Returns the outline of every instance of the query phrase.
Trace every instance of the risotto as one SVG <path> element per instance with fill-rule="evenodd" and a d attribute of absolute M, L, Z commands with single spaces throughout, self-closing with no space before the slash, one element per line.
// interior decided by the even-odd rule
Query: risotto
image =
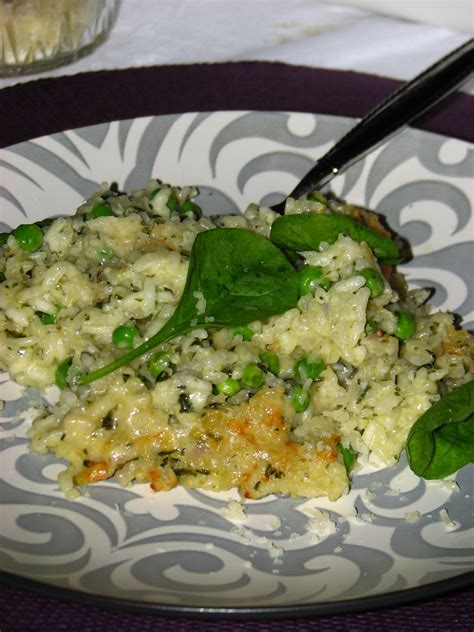
<path fill-rule="evenodd" d="M 412 425 L 441 396 L 473 379 L 473 336 L 455 327 L 452 314 L 432 313 L 426 304 L 430 291 L 422 289 L 408 291 L 402 276 L 378 254 L 376 245 L 355 233 L 361 228 L 389 242 L 390 236 L 375 214 L 314 193 L 286 203 L 285 216 L 348 218 L 357 231 L 341 229 L 313 249 L 296 252 L 275 247 L 291 269 L 287 283 L 299 276 L 294 305 L 284 291 L 279 294 L 289 305 L 283 311 L 233 326 L 207 316 L 210 301 L 202 291 L 191 292 L 190 300 L 197 316 L 190 326 L 90 382 L 82 379 L 137 348 L 168 324 L 185 292 L 196 237 L 215 230 L 243 237 L 251 232 L 268 242 L 278 216 L 272 210 L 251 205 L 243 215 L 205 216 L 193 200 L 197 189 L 172 187 L 152 179 L 146 188 L 126 195 L 104 185 L 69 218 L 57 218 L 36 225 L 34 236 L 21 227 L 5 238 L 0 250 L 0 366 L 19 384 L 42 390 L 56 384 L 60 396 L 39 410 L 30 430 L 31 450 L 40 454 L 53 453 L 68 464 L 59 476 L 59 486 L 70 500 L 78 496 L 81 487 L 112 477 L 124 486 L 147 482 L 157 492 L 179 485 L 216 491 L 236 487 L 245 498 L 257 499 L 272 493 L 335 499 L 347 492 L 354 464 L 392 465 L 398 460 Z"/>

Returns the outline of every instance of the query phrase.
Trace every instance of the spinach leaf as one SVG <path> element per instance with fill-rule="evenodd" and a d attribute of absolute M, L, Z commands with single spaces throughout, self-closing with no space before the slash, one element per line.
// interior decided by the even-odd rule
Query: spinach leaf
<path fill-rule="evenodd" d="M 397 246 L 394 241 L 375 232 L 363 225 L 356 222 L 348 216 L 341 215 L 313 214 L 304 213 L 291 215 L 281 216 L 273 222 L 269 239 L 284 250 L 303 251 L 318 250 L 321 242 L 334 243 L 340 234 L 344 234 L 359 242 L 366 242 L 372 250 L 377 258 L 384 263 L 397 263 L 400 259 L 400 254 Z"/>
<path fill-rule="evenodd" d="M 187 277 L 182 296 L 172 316 L 158 332 L 139 346 L 111 363 L 79 379 L 79 384 L 88 384 L 118 369 L 162 343 L 199 327 L 204 328 L 245 325 L 254 321 L 282 313 L 297 305 L 299 294 L 299 275 L 278 247 L 260 235 L 241 228 L 217 228 L 198 234 L 191 250 Z"/>
<path fill-rule="evenodd" d="M 410 467 L 418 475 L 426 479 L 439 479 L 449 475 L 469 463 L 474 463 L 474 379 L 456 389 L 437 402 L 420 417 L 411 429 L 407 441 L 407 454 Z"/>

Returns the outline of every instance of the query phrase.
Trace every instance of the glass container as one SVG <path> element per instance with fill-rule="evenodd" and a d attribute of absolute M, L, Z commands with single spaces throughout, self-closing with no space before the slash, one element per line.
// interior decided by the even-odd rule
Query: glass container
<path fill-rule="evenodd" d="M 119 8 L 120 0 L 0 0 L 0 76 L 26 74 L 48 70 L 72 62 L 89 53 L 106 39 L 113 25 Z"/>

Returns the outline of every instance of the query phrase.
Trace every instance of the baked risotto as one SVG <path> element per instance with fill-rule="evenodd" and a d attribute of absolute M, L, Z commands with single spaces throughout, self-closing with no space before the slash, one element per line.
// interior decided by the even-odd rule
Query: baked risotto
<path fill-rule="evenodd" d="M 30 429 L 31 449 L 40 454 L 53 453 L 68 464 L 59 475 L 59 486 L 70 500 L 78 496 L 81 487 L 113 477 L 123 486 L 148 482 L 156 492 L 179 486 L 217 491 L 236 487 L 245 498 L 256 499 L 272 494 L 335 499 L 348 492 L 350 471 L 355 463 L 386 466 L 397 462 L 413 424 L 440 397 L 473 379 L 473 336 L 455 327 L 452 314 L 431 312 L 426 303 L 430 293 L 427 289 L 408 290 L 403 277 L 394 266 L 393 253 L 383 249 L 395 243 L 376 214 L 315 194 L 288 200 L 283 218 L 269 209 L 251 205 L 243 215 L 204 216 L 194 201 L 197 189 L 172 187 L 154 179 L 145 188 L 126 195 L 104 184 L 74 215 L 20 227 L 4 237 L 0 252 L 0 365 L 19 384 L 43 390 L 56 384 L 60 390 L 54 404 L 42 405 Z M 293 243 L 311 236 L 314 217 L 328 223 L 311 247 Z M 221 279 L 230 264 L 232 291 Z M 192 281 L 205 272 L 211 270 L 203 285 Z M 255 270 L 255 263 L 262 252 L 262 274 Z M 180 318 L 188 325 L 171 327 Z"/>

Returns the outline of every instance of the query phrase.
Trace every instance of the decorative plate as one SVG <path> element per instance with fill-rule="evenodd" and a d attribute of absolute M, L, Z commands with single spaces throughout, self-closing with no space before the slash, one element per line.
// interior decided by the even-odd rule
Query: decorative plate
<path fill-rule="evenodd" d="M 29 453 L 26 432 L 32 418 L 31 399 L 38 396 L 31 388 L 24 391 L 1 374 L 0 397 L 5 402 L 0 427 L 1 570 L 3 579 L 55 594 L 121 607 L 212 615 L 331 613 L 406 602 L 424 595 L 441 594 L 449 585 L 468 586 L 474 566 L 473 466 L 466 466 L 448 481 L 426 482 L 413 475 L 403 457 L 397 466 L 376 471 L 366 469 L 354 477 L 350 494 L 335 502 L 271 497 L 246 503 L 246 516 L 239 522 L 228 517 L 227 506 L 237 493 L 205 493 L 180 488 L 155 495 L 146 484 L 124 489 L 112 481 L 95 484 L 76 502 L 67 502 L 57 488 L 56 475 L 63 466 L 50 455 L 45 457 Z M 143 186 L 151 175 L 175 184 L 197 184 L 202 204 L 209 212 L 239 212 L 251 201 L 275 203 L 355 121 L 347 118 L 284 112 L 218 112 L 146 117 L 72 130 L 20 143 L 1 151 L 1 231 L 55 214 L 70 214 L 103 181 L 116 182 L 123 191 Z M 434 306 L 462 314 L 465 328 L 474 326 L 474 294 L 472 284 L 473 222 L 469 198 L 472 170 L 472 148 L 465 142 L 409 128 L 334 181 L 332 189 L 339 196 L 385 214 L 392 228 L 410 240 L 415 258 L 403 267 L 411 285 L 435 287 Z M 323 510 L 325 522 L 313 529 L 315 510 Z"/>

